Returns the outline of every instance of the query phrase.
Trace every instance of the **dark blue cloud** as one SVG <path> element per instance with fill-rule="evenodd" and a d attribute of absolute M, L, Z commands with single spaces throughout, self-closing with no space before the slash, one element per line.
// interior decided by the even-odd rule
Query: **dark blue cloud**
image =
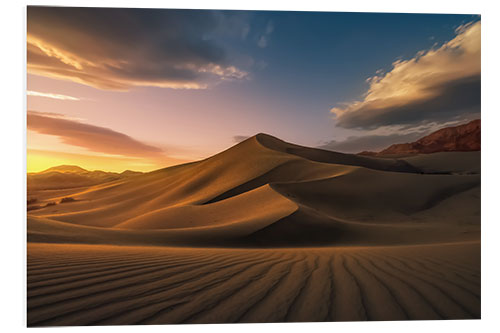
<path fill-rule="evenodd" d="M 29 6 L 27 15 L 28 49 L 28 70 L 39 74 L 67 78 L 101 88 L 116 89 L 126 89 L 134 85 L 200 88 L 219 79 L 232 79 L 245 77 L 246 73 L 231 65 L 225 49 L 214 36 L 227 21 L 223 13 L 213 11 L 113 8 L 37 7 Z"/>

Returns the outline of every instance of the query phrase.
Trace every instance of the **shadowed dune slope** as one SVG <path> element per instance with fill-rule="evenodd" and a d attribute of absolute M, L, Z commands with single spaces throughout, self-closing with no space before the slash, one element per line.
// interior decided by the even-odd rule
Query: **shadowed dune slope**
<path fill-rule="evenodd" d="M 71 196 L 75 201 L 50 206 L 29 212 L 28 236 L 31 241 L 44 242 L 65 242 L 129 244 L 177 244 L 202 245 L 208 243 L 236 246 L 266 245 L 271 246 L 358 244 L 376 244 L 423 243 L 474 239 L 479 237 L 480 178 L 477 153 L 442 153 L 406 158 L 377 158 L 331 152 L 290 144 L 268 135 L 259 134 L 227 150 L 204 160 L 99 184 L 67 190 L 39 190 L 27 194 L 56 202 L 65 196 Z M 446 213 L 446 209 L 459 206 L 460 217 Z"/>
<path fill-rule="evenodd" d="M 423 154 L 400 158 L 418 168 L 425 173 L 444 173 L 467 174 L 480 174 L 481 168 L 481 154 L 478 150 L 473 152 L 443 152 L 428 154 Z"/>

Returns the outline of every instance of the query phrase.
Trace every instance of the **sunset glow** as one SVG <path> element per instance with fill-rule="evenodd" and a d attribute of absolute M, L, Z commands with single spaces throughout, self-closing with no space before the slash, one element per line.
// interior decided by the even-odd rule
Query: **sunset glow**
<path fill-rule="evenodd" d="M 52 151 L 28 149 L 27 154 L 27 173 L 43 171 L 51 167 L 59 165 L 77 165 L 88 170 L 102 170 L 119 173 L 128 170 L 140 171 L 145 172 L 183 163 L 188 161 L 177 159 L 168 159 L 157 161 L 114 156 L 90 155 Z"/>

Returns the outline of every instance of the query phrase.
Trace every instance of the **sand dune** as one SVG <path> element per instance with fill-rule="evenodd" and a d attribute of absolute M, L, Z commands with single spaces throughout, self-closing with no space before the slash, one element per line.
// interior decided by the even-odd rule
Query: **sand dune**
<path fill-rule="evenodd" d="M 178 235 L 190 245 L 201 239 L 236 244 L 240 242 L 246 246 L 254 241 L 259 244 L 287 246 L 318 243 L 331 245 L 346 244 L 422 243 L 441 241 L 460 240 L 460 234 L 468 240 L 479 235 L 480 227 L 478 221 L 479 199 L 460 195 L 465 192 L 480 188 L 480 177 L 476 163 L 478 154 L 472 153 L 441 153 L 402 159 L 376 158 L 330 152 L 292 145 L 267 135 L 259 134 L 228 150 L 202 161 L 84 188 L 75 189 L 73 193 L 55 191 L 49 200 L 57 201 L 69 195 L 76 201 L 47 207 L 29 213 L 32 218 L 37 218 L 37 227 L 49 220 L 82 226 L 99 227 L 94 233 L 106 230 L 160 230 L 166 235 L 162 244 L 168 245 L 170 238 L 179 243 Z M 461 224 L 441 214 L 439 221 L 433 218 L 433 210 L 441 210 L 444 201 L 452 202 L 461 208 Z M 39 239 L 39 234 L 28 223 L 28 230 L 31 239 Z M 49 226 L 44 226 L 44 241 L 51 241 Z M 60 231 L 54 231 L 52 241 L 60 242 Z M 96 238 L 92 243 L 100 243 Z"/>
<path fill-rule="evenodd" d="M 204 160 L 128 177 L 122 177 L 92 185 L 69 187 L 28 188 L 28 197 L 36 198 L 39 203 L 56 203 L 28 211 L 28 322 L 30 326 L 65 325 L 305 321 L 480 318 L 480 152 L 426 154 L 396 158 L 381 158 L 337 153 L 294 145 L 265 134 L 259 134 L 227 150 Z"/>

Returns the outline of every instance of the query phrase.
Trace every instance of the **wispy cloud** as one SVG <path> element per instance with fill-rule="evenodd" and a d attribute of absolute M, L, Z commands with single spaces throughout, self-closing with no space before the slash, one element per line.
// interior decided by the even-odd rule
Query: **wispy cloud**
<path fill-rule="evenodd" d="M 152 146 L 139 141 L 127 135 L 108 128 L 93 125 L 67 118 L 62 115 L 58 116 L 52 113 L 46 114 L 39 112 L 28 111 L 27 116 L 27 129 L 39 133 L 58 137 L 63 143 L 71 145 L 85 148 L 90 151 L 122 156 L 135 157 L 160 158 L 164 156 L 163 150 L 157 147 Z"/>
<path fill-rule="evenodd" d="M 349 102 L 333 108 L 331 111 L 335 116 L 337 126 L 345 128 L 370 130 L 383 126 L 403 125 L 408 126 L 416 126 L 428 122 L 443 122 L 458 118 L 465 115 L 476 114 L 480 113 L 481 69 L 481 21 L 464 25 L 458 28 L 456 37 L 439 47 L 418 52 L 415 57 L 408 60 L 400 60 L 393 63 L 393 68 L 387 73 L 378 73 L 367 80 L 369 88 L 359 101 Z"/>
<path fill-rule="evenodd" d="M 222 13 L 212 11 L 110 8 L 40 7 L 29 6 L 27 14 L 27 54 L 28 72 L 49 77 L 70 80 L 101 89 L 116 90 L 127 90 L 135 86 L 150 86 L 180 89 L 202 89 L 223 81 L 241 79 L 247 76 L 247 72 L 231 64 L 225 50 L 212 35 L 224 29 L 220 26 L 229 23 Z"/>
<path fill-rule="evenodd" d="M 49 93 L 46 93 L 34 91 L 27 91 L 27 95 L 29 96 L 42 97 L 60 100 L 64 100 L 77 101 L 81 99 L 76 97 L 66 95 Z"/>
<path fill-rule="evenodd" d="M 269 21 L 267 24 L 265 29 L 261 36 L 259 38 L 257 42 L 257 45 L 262 48 L 264 48 L 268 46 L 270 40 L 270 36 L 271 34 L 274 30 L 274 25 L 272 21 Z"/>

